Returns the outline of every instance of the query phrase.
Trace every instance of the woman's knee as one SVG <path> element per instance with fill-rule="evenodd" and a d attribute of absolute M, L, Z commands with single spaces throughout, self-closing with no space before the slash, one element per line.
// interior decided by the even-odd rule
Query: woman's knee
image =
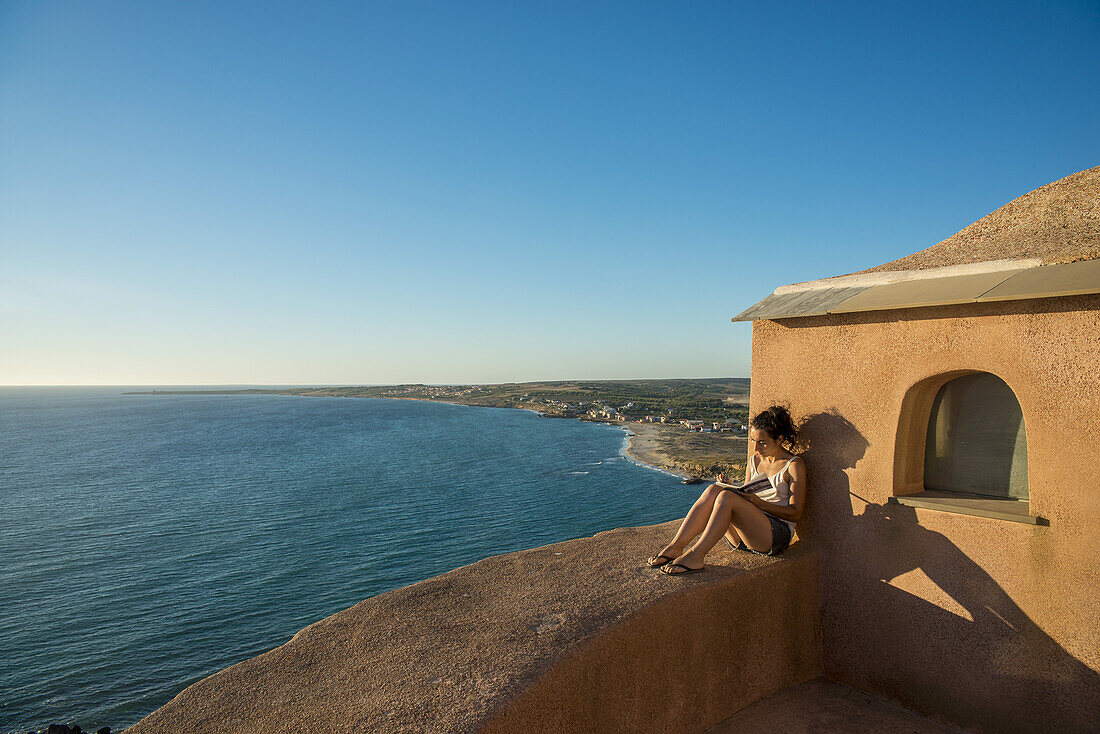
<path fill-rule="evenodd" d="M 744 502 L 735 492 L 728 489 L 721 489 L 717 494 L 715 501 L 716 506 L 728 507 L 732 508 Z"/>
<path fill-rule="evenodd" d="M 701 498 L 709 500 L 712 500 L 719 496 L 725 490 L 717 485 L 715 484 L 711 484 L 702 492 Z"/>

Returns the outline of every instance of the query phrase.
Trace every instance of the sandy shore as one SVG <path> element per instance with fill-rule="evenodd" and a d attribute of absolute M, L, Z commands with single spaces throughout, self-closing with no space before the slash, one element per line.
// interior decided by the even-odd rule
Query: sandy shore
<path fill-rule="evenodd" d="M 656 468 L 668 471 L 681 476 L 687 475 L 671 467 L 668 455 L 661 450 L 663 444 L 659 439 L 658 426 L 653 424 L 632 424 L 623 426 L 630 433 L 626 453 L 630 458 L 640 463 Z"/>
<path fill-rule="evenodd" d="M 622 426 L 632 434 L 628 440 L 627 453 L 629 457 L 641 463 L 682 476 L 698 476 L 709 478 L 721 470 L 737 468 L 740 472 L 744 471 L 747 453 L 747 440 L 730 434 L 703 434 L 690 431 L 680 425 L 638 423 L 630 422 Z"/>

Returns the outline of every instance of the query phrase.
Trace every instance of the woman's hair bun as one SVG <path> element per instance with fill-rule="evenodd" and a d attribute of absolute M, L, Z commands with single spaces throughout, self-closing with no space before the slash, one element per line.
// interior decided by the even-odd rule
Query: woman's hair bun
<path fill-rule="evenodd" d="M 750 424 L 752 428 L 764 431 L 777 441 L 793 444 L 797 441 L 797 430 L 787 407 L 780 405 L 774 405 L 759 413 L 752 419 Z"/>

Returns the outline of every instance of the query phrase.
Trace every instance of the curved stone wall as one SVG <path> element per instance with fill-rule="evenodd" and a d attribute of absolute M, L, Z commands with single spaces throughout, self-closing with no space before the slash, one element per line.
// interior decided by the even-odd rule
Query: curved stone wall
<path fill-rule="evenodd" d="M 128 730 L 129 734 L 273 731 L 373 732 L 700 732 L 761 697 L 821 674 L 817 558 L 799 542 L 775 560 L 722 548 L 712 552 L 708 572 L 683 578 L 667 577 L 642 562 L 668 539 L 677 523 L 656 526 L 613 530 L 596 536 L 490 558 L 425 581 L 376 596 L 302 630 L 287 644 L 199 681 Z"/>

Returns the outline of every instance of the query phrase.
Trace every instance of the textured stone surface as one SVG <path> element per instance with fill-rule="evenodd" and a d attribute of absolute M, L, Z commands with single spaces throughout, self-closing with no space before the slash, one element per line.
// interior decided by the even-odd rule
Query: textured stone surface
<path fill-rule="evenodd" d="M 278 731 L 370 732 L 549 732 L 650 731 L 660 721 L 667 731 L 698 732 L 756 699 L 820 674 L 819 597 L 816 555 L 797 543 L 775 560 L 722 548 L 712 552 L 708 572 L 681 578 L 667 576 L 643 563 L 670 538 L 677 522 L 658 526 L 615 530 L 592 537 L 496 557 L 370 599 L 302 630 L 288 644 L 202 680 L 128 730 L 129 734 Z M 700 709 L 693 698 L 695 690 L 707 691 L 709 703 Z"/>

